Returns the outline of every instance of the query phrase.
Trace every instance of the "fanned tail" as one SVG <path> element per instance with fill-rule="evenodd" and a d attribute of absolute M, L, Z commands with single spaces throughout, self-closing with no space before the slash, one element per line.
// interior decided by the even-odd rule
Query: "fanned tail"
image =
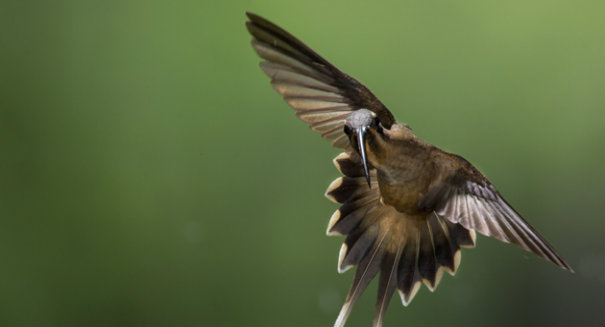
<path fill-rule="evenodd" d="M 407 306 L 420 288 L 421 282 L 425 284 L 430 291 L 434 291 L 440 282 L 444 271 L 454 275 L 459 265 L 461 256 L 460 247 L 474 247 L 475 241 L 475 234 L 473 230 L 468 230 L 457 224 L 450 223 L 432 212 L 424 221 L 412 221 L 407 224 L 404 238 L 402 238 L 403 253 L 398 265 L 398 287 L 403 305 Z"/>
<path fill-rule="evenodd" d="M 342 273 L 356 265 L 357 267 L 351 287 L 334 326 L 344 326 L 355 303 L 374 277 L 380 272 L 378 291 L 373 325 L 381 327 L 384 316 L 394 292 L 398 290 L 404 305 L 408 306 L 423 282 L 432 292 L 440 282 L 444 270 L 453 275 L 457 269 L 460 261 L 460 247 L 474 247 L 475 235 L 473 231 L 445 220 L 433 212 L 415 216 L 406 215 L 381 202 L 375 170 L 371 169 L 372 185 L 368 188 L 362 166 L 357 155 L 353 153 L 347 154 L 343 153 L 334 159 L 334 163 L 344 176 L 334 181 L 327 190 L 326 196 L 335 202 L 343 204 L 334 214 L 330 220 L 327 235 L 347 235 L 339 256 L 338 271 Z"/>

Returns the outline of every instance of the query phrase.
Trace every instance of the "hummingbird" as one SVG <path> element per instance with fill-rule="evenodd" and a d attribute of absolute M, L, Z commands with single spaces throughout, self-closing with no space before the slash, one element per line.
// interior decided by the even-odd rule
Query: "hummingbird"
<path fill-rule="evenodd" d="M 408 305 L 423 284 L 432 292 L 440 282 L 444 271 L 454 276 L 460 263 L 461 248 L 475 247 L 476 232 L 506 243 L 512 243 L 549 261 L 566 270 L 573 272 L 572 268 L 542 236 L 509 204 L 481 172 L 463 157 L 440 149 L 416 136 L 408 125 L 399 123 L 385 106 L 368 88 L 336 67 L 288 32 L 263 17 L 247 12 L 246 28 L 252 36 L 251 46 L 263 60 L 260 64 L 261 69 L 270 77 L 272 86 L 296 112 L 296 116 L 336 147 L 345 151 L 332 160 L 342 176 L 331 183 L 325 194 L 327 198 L 341 205 L 328 221 L 327 235 L 346 236 L 339 253 L 337 270 L 342 273 L 353 267 L 357 266 L 349 292 L 334 325 L 343 327 L 356 302 L 371 281 L 379 273 L 378 290 L 373 325 L 381 326 L 388 306 L 396 289 L 404 306 Z"/>

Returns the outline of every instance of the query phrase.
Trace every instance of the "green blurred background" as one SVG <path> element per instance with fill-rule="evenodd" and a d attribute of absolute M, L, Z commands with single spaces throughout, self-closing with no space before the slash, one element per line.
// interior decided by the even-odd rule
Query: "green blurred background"
<path fill-rule="evenodd" d="M 329 60 L 373 90 L 401 121 L 410 124 L 421 138 L 473 161 L 491 180 L 511 204 L 555 245 L 576 270 L 574 275 L 515 247 L 479 236 L 477 249 L 463 251 L 462 265 L 456 277 L 446 276 L 433 295 L 424 286 L 407 309 L 394 297 L 384 323 L 388 325 L 602 325 L 605 321 L 604 61 L 605 9 L 604 1 L 394 1 L 377 4 L 367 1 L 170 1 L 2 1 L 0 5 L 0 84 L 0 325 L 329 325 L 334 321 L 354 273 L 336 274 L 337 253 L 344 238 L 324 236 L 327 220 L 337 207 L 322 196 L 327 185 L 339 175 L 330 160 L 340 152 L 309 130 L 273 90 L 259 68 L 244 26 L 246 9 L 267 17 L 301 38 Z M 356 307 L 350 321 L 353 326 L 371 323 L 376 287 L 373 283 Z"/>

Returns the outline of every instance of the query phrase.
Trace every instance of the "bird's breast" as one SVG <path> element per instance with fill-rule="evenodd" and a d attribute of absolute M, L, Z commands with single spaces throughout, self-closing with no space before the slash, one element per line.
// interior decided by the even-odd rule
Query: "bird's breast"
<path fill-rule="evenodd" d="M 372 164 L 377 170 L 378 183 L 383 202 L 394 207 L 399 211 L 408 214 L 415 215 L 423 211 L 418 206 L 418 202 L 427 192 L 435 175 L 435 169 L 430 157 L 427 149 L 420 145 L 408 142 L 384 142 L 379 146 L 369 147 L 369 158 Z"/>

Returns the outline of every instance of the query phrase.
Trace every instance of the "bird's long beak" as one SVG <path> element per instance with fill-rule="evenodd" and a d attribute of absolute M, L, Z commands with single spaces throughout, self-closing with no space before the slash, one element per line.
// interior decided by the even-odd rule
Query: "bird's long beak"
<path fill-rule="evenodd" d="M 369 187 L 371 188 L 371 186 L 370 181 L 371 183 L 370 175 L 368 167 L 366 151 L 365 140 L 365 135 L 367 131 L 368 127 L 365 126 L 360 128 L 356 129 L 356 133 L 359 149 L 359 153 L 360 153 L 363 164 L 367 182 Z"/>

